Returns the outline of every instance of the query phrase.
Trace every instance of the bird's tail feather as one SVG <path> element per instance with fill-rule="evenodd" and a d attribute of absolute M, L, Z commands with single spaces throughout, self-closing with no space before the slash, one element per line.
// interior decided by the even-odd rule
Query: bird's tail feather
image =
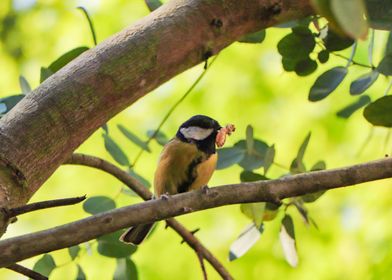
<path fill-rule="evenodd" d="M 130 244 L 137 245 L 141 244 L 151 230 L 154 224 L 155 223 L 150 223 L 152 224 L 144 224 L 135 226 L 130 228 L 120 236 L 120 241 Z"/>

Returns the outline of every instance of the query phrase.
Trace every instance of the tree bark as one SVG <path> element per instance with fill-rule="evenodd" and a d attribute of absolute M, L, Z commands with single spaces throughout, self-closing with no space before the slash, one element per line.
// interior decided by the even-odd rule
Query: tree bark
<path fill-rule="evenodd" d="M 34 193 L 72 152 L 97 129 L 115 115 L 158 86 L 176 75 L 215 54 L 245 34 L 283 22 L 304 17 L 313 12 L 308 0 L 172 0 L 130 27 L 107 39 L 96 47 L 84 53 L 52 76 L 26 97 L 10 112 L 0 120 L 0 207 L 14 207 L 26 203 Z M 3 229 L 0 216 L 0 233 Z"/>
<path fill-rule="evenodd" d="M 305 173 L 273 180 L 228 185 L 209 189 L 208 191 L 200 190 L 149 201 L 117 209 L 102 213 L 71 223 L 46 230 L 0 241 L 0 267 L 5 267 L 11 264 L 36 255 L 72 246 L 96 238 L 100 236 L 123 228 L 140 224 L 144 224 L 210 208 L 233 204 L 255 202 L 269 202 L 278 203 L 281 199 L 298 196 L 314 192 L 353 185 L 365 182 L 392 177 L 392 158 L 375 161 L 343 168 Z"/>

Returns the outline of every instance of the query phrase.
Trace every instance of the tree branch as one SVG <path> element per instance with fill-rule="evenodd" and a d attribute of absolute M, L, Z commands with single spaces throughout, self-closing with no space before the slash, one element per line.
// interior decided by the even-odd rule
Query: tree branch
<path fill-rule="evenodd" d="M 273 180 L 227 185 L 210 189 L 207 193 L 200 190 L 172 196 L 168 199 L 162 199 L 152 200 L 102 213 L 71 223 L 51 229 L 7 239 L 0 241 L 0 267 L 5 267 L 19 261 L 42 253 L 72 246 L 96 238 L 100 236 L 123 228 L 140 224 L 153 222 L 197 211 L 231 204 L 255 202 L 276 202 L 282 199 L 319 191 L 343 187 L 370 181 L 392 177 L 392 158 L 384 159 L 342 168 L 305 173 Z"/>
<path fill-rule="evenodd" d="M 110 174 L 118 179 L 145 200 L 150 200 L 153 194 L 138 181 L 126 172 L 114 165 L 100 158 L 83 154 L 74 153 L 64 164 L 74 164 L 86 166 L 98 169 Z M 174 219 L 167 219 L 167 225 L 177 232 L 190 247 L 195 250 L 200 261 L 200 256 L 208 261 L 215 270 L 220 274 L 223 279 L 233 279 L 232 277 L 222 264 L 215 257 L 196 237 L 177 221 Z M 202 265 L 203 276 L 205 273 L 205 269 Z M 200 263 L 204 265 L 203 262 Z"/>
<path fill-rule="evenodd" d="M 97 129 L 118 113 L 161 84 L 187 69 L 205 60 L 206 54 L 213 55 L 246 34 L 287 21 L 302 18 L 314 12 L 308 0 L 208 0 L 172 0 L 128 28 L 101 43 L 96 47 L 87 51 L 46 80 L 36 89 L 24 98 L 7 114 L 0 121 L 0 207 L 12 208 L 25 204 L 54 171 L 71 155 L 73 151 Z M 218 26 L 211 23 L 217 18 L 223 24 Z"/>
<path fill-rule="evenodd" d="M 7 268 L 13 271 L 23 275 L 29 277 L 29 279 L 40 280 L 47 280 L 49 279 L 45 276 L 39 273 L 29 269 L 25 267 L 15 263 L 8 266 Z"/>
<path fill-rule="evenodd" d="M 69 198 L 59 199 L 44 201 L 37 202 L 14 208 L 9 209 L 5 209 L 7 218 L 11 218 L 23 214 L 34 211 L 39 210 L 55 207 L 71 205 L 79 203 L 84 200 L 86 199 L 86 195 L 81 197 L 75 197 Z"/>

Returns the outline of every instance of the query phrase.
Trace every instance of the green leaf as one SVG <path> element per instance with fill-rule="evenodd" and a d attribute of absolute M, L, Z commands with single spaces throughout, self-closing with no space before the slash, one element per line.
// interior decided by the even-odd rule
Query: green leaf
<path fill-rule="evenodd" d="M 298 257 L 296 249 L 296 245 L 294 229 L 294 225 L 291 216 L 290 216 L 286 214 L 284 218 L 282 219 L 282 223 L 280 231 L 280 240 L 286 261 L 293 267 L 296 267 L 298 264 Z"/>
<path fill-rule="evenodd" d="M 248 125 L 246 129 L 246 143 L 247 153 L 251 155 L 254 149 L 254 144 L 253 131 L 253 127 L 250 125 Z"/>
<path fill-rule="evenodd" d="M 269 180 L 268 178 L 260 174 L 251 172 L 252 171 L 242 171 L 240 174 L 240 181 L 243 182 L 250 182 L 264 180 Z"/>
<path fill-rule="evenodd" d="M 268 202 L 267 202 L 265 206 L 265 209 L 263 215 L 263 221 L 270 221 L 274 219 L 277 215 L 279 211 L 280 205 L 275 204 Z"/>
<path fill-rule="evenodd" d="M 306 194 L 302 196 L 301 195 L 302 200 L 306 203 L 310 203 L 314 202 L 320 198 L 326 191 L 319 191 L 317 192 Z"/>
<path fill-rule="evenodd" d="M 273 145 L 269 147 L 268 148 L 265 155 L 264 162 L 263 167 L 264 165 L 264 175 L 266 175 L 269 169 L 273 163 L 274 162 L 275 154 L 275 146 Z"/>
<path fill-rule="evenodd" d="M 358 99 L 358 100 L 351 104 L 338 111 L 337 114 L 338 117 L 347 119 L 348 118 L 354 113 L 358 110 L 370 103 L 371 101 L 370 97 L 366 95 L 362 96 Z"/>
<path fill-rule="evenodd" d="M 365 108 L 364 113 L 363 113 L 366 120 L 375 126 L 392 127 L 392 98 L 391 94 L 386 96 L 382 97 L 371 103 Z"/>
<path fill-rule="evenodd" d="M 382 74 L 388 76 L 392 75 L 392 54 L 388 54 L 383 58 L 377 67 L 377 71 Z"/>
<path fill-rule="evenodd" d="M 50 254 L 45 254 L 34 264 L 33 269 L 33 270 L 47 277 L 49 277 L 49 276 L 54 269 L 56 268 L 56 264 L 53 258 Z"/>
<path fill-rule="evenodd" d="M 307 58 L 313 50 L 315 46 L 315 40 L 313 36 L 301 36 L 294 33 L 290 33 L 280 40 L 278 44 L 278 50 L 280 54 L 284 57 L 290 58 L 298 61 L 299 60 Z"/>
<path fill-rule="evenodd" d="M 244 158 L 246 151 L 246 150 L 233 147 L 229 147 L 231 148 L 226 148 L 218 149 L 217 152 L 218 156 L 218 160 L 216 169 L 218 170 L 227 168 L 228 167 L 238 163 Z"/>
<path fill-rule="evenodd" d="M 260 227 L 262 223 L 265 206 L 265 202 L 260 202 L 258 203 L 251 203 L 241 204 L 240 207 L 241 212 L 246 216 L 253 221 L 256 226 L 256 227 Z"/>
<path fill-rule="evenodd" d="M 121 165 L 125 166 L 129 166 L 130 164 L 128 158 L 121 148 L 119 146 L 108 134 L 104 133 L 102 135 L 104 139 L 104 144 L 105 148 L 109 153 L 115 161 Z"/>
<path fill-rule="evenodd" d="M 120 258 L 122 259 L 117 259 L 117 264 L 113 279 L 114 280 L 137 280 L 138 278 L 138 274 L 136 266 L 132 260 L 128 258 Z"/>
<path fill-rule="evenodd" d="M 340 0 L 330 0 L 331 9 L 338 23 L 343 30 L 351 37 L 355 39 L 363 39 L 366 37 L 368 30 L 368 23 L 366 19 L 367 13 L 364 1 L 362 0 L 349 0 L 344 1 Z"/>
<path fill-rule="evenodd" d="M 312 166 L 310 170 L 312 171 L 316 171 L 325 170 L 326 168 L 326 163 L 323 161 L 319 161 L 317 162 Z"/>
<path fill-rule="evenodd" d="M 19 82 L 21 90 L 24 95 L 26 95 L 32 91 L 31 87 L 25 77 L 21 75 L 20 77 L 19 75 Z"/>
<path fill-rule="evenodd" d="M 313 36 L 312 32 L 308 27 L 307 25 L 298 25 L 300 26 L 296 26 L 292 28 L 292 33 L 293 33 L 300 36 Z"/>
<path fill-rule="evenodd" d="M 244 156 L 240 162 L 239 163 L 240 166 L 244 169 L 248 171 L 251 171 L 263 166 L 266 153 L 268 149 L 268 145 L 265 142 L 255 139 L 251 153 L 247 152 L 247 143 L 244 139 L 238 142 L 233 146 L 239 150 L 243 149 L 244 153 Z"/>
<path fill-rule="evenodd" d="M 128 172 L 129 176 L 130 175 L 138 181 L 144 186 L 147 188 L 150 188 L 151 186 L 150 182 L 146 179 L 140 175 L 136 173 L 133 169 L 129 169 Z"/>
<path fill-rule="evenodd" d="M 41 83 L 49 77 L 55 73 L 70 62 L 81 54 L 89 49 L 88 47 L 82 46 L 84 47 L 79 47 L 71 50 L 61 56 L 53 62 L 46 68 L 45 67 L 41 67 L 41 71 L 40 80 Z"/>
<path fill-rule="evenodd" d="M 141 139 L 126 128 L 120 124 L 116 126 L 118 127 L 118 128 L 123 134 L 125 136 L 132 142 L 144 150 L 148 152 L 152 152 L 151 151 L 146 142 L 142 140 Z"/>
<path fill-rule="evenodd" d="M 341 35 L 340 35 L 329 29 L 328 32 L 327 36 L 324 41 L 325 46 L 329 52 L 331 52 L 343 50 L 353 45 L 355 41 L 352 39 L 348 37 Z"/>
<path fill-rule="evenodd" d="M 68 252 L 72 260 L 74 260 L 78 255 L 80 250 L 80 246 L 78 245 L 76 245 L 68 248 Z"/>
<path fill-rule="evenodd" d="M 151 12 L 155 10 L 161 6 L 162 4 L 163 3 L 159 0 L 145 0 L 145 2 L 148 8 Z"/>
<path fill-rule="evenodd" d="M 305 207 L 302 202 L 299 202 L 298 198 L 296 201 L 295 199 L 294 205 L 299 213 L 303 220 L 306 225 L 309 225 L 310 223 L 308 212 L 308 211 Z"/>
<path fill-rule="evenodd" d="M 76 8 L 80 10 L 81 10 L 84 15 L 86 18 L 89 24 L 90 30 L 93 40 L 94 46 L 98 45 L 97 44 L 97 38 L 93 23 L 93 22 L 88 12 L 84 7 L 80 6 Z"/>
<path fill-rule="evenodd" d="M 257 228 L 252 222 L 252 224 L 246 227 L 244 231 L 240 234 L 236 241 L 231 245 L 229 255 L 229 260 L 232 261 L 240 257 L 246 253 L 259 239 L 263 231 L 263 225 L 259 228 Z"/>
<path fill-rule="evenodd" d="M 52 74 L 53 76 L 53 72 L 49 69 L 44 67 L 41 67 L 40 72 L 40 83 L 41 83 L 51 76 Z"/>
<path fill-rule="evenodd" d="M 348 71 L 346 67 L 337 66 L 325 72 L 319 76 L 310 90 L 309 96 L 308 100 L 314 102 L 319 101 L 325 98 L 338 87 L 345 77 Z"/>
<path fill-rule="evenodd" d="M 153 137 L 157 142 L 159 144 L 163 146 L 164 145 L 169 141 L 166 135 L 160 131 L 158 131 L 158 133 Z M 147 132 L 147 136 L 150 137 L 154 136 L 155 130 L 148 130 Z"/>
<path fill-rule="evenodd" d="M 104 196 L 95 196 L 88 198 L 83 204 L 83 208 L 85 212 L 92 214 L 92 215 L 107 211 L 116 208 L 116 204 L 114 200 L 108 197 Z"/>
<path fill-rule="evenodd" d="M 366 0 L 366 5 L 368 12 L 368 17 L 372 27 L 376 29 L 391 30 L 392 30 L 392 22 L 391 18 L 392 12 L 392 2 L 389 0 Z"/>
<path fill-rule="evenodd" d="M 362 75 L 351 83 L 350 88 L 350 94 L 353 95 L 358 95 L 362 93 L 368 89 L 377 79 L 379 75 L 379 73 L 378 72 L 374 70 L 370 72 L 363 75 Z"/>
<path fill-rule="evenodd" d="M 296 158 L 292 161 L 290 168 L 290 171 L 292 174 L 296 174 L 306 172 L 306 169 L 303 163 L 303 158 L 305 153 L 311 136 L 311 132 L 309 132 L 307 136 L 306 136 L 297 153 L 297 154 Z"/>
<path fill-rule="evenodd" d="M 302 143 L 297 153 L 296 160 L 301 161 L 303 161 L 303 158 L 305 153 L 310 140 L 311 134 L 311 132 L 309 132 Z"/>
<path fill-rule="evenodd" d="M 86 280 L 87 278 L 81 266 L 78 263 L 77 268 L 77 275 L 76 280 Z"/>
<path fill-rule="evenodd" d="M 318 55 L 318 59 L 320 63 L 326 63 L 329 59 L 329 51 L 325 50 L 323 50 L 319 52 Z"/>
<path fill-rule="evenodd" d="M 88 47 L 84 46 L 70 50 L 61 56 L 49 65 L 48 69 L 53 73 L 55 73 L 62 68 L 81 54 L 89 49 Z"/>
<path fill-rule="evenodd" d="M 282 57 L 282 61 L 283 69 L 288 72 L 294 71 L 295 69 L 295 67 L 298 61 L 295 59 L 294 59 L 287 57 Z"/>
<path fill-rule="evenodd" d="M 317 66 L 317 62 L 316 62 L 308 57 L 308 58 L 302 60 L 296 63 L 294 70 L 298 76 L 305 76 L 309 75 L 315 71 L 316 71 L 318 64 Z"/>
<path fill-rule="evenodd" d="M 266 34 L 265 30 L 260 30 L 260 31 L 252 33 L 247 34 L 237 41 L 244 43 L 261 43 L 264 41 Z"/>
<path fill-rule="evenodd" d="M 25 97 L 25 95 L 11 95 L 13 96 L 9 96 L 2 98 L 0 98 L 0 114 L 5 114 L 9 112 L 19 101 Z"/>
<path fill-rule="evenodd" d="M 385 55 L 392 55 L 392 32 L 390 32 L 388 38 L 385 48 Z M 391 23 L 392 25 L 392 20 Z"/>
<path fill-rule="evenodd" d="M 122 230 L 116 232 L 102 236 L 97 239 L 98 243 L 98 252 L 102 255 L 107 257 L 116 258 L 123 258 L 127 257 L 131 255 L 137 250 L 137 246 L 129 245 L 131 244 L 125 244 L 119 241 L 119 237 L 121 236 L 122 232 Z"/>

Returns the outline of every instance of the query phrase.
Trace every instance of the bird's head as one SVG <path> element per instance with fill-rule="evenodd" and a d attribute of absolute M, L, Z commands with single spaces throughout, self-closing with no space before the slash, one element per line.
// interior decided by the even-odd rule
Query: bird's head
<path fill-rule="evenodd" d="M 215 148 L 216 138 L 219 131 L 222 128 L 219 123 L 215 120 L 207 116 L 201 115 L 197 115 L 192 117 L 181 125 L 178 130 L 176 136 L 182 141 L 191 143 L 195 143 L 199 149 L 207 153 L 215 153 Z"/>

